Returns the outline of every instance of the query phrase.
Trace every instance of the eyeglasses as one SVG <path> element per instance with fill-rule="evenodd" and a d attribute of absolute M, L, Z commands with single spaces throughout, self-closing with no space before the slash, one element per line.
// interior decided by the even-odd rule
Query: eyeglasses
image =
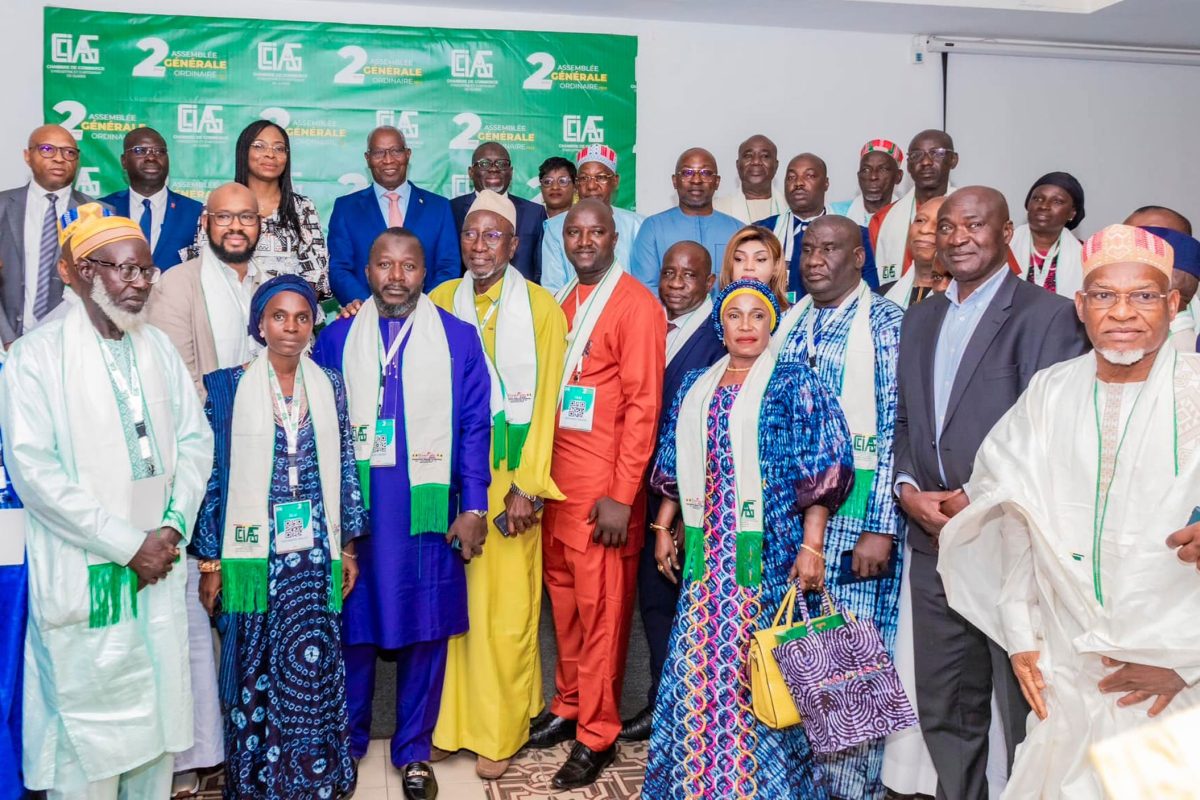
<path fill-rule="evenodd" d="M 260 154 L 265 154 L 268 150 L 277 155 L 286 155 L 289 151 L 288 146 L 282 143 L 277 143 L 273 144 L 260 140 L 255 140 L 250 143 L 250 148 Z"/>
<path fill-rule="evenodd" d="M 477 169 L 487 171 L 493 169 L 500 171 L 509 170 L 512 166 L 512 162 L 508 159 L 488 159 L 484 158 L 476 161 L 472 164 Z"/>
<path fill-rule="evenodd" d="M 402 159 L 408 156 L 409 150 L 405 148 L 392 147 L 390 148 L 380 148 L 372 149 L 367 152 L 368 157 L 373 160 L 383 160 L 389 156 L 395 159 Z"/>
<path fill-rule="evenodd" d="M 167 155 L 168 151 L 166 147 L 152 146 L 133 146 L 124 151 L 138 157 L 153 156 L 161 157 Z"/>
<path fill-rule="evenodd" d="M 120 264 L 103 260 L 85 257 L 80 259 L 100 267 L 118 270 L 118 276 L 123 282 L 131 283 L 137 280 L 139 276 L 144 277 L 149 284 L 156 284 L 161 276 L 161 270 L 156 266 L 144 266 L 133 263 L 124 263 Z"/>
<path fill-rule="evenodd" d="M 897 167 L 884 165 L 875 167 L 869 166 L 864 166 L 859 169 L 857 173 L 858 177 L 863 178 L 872 178 L 878 176 L 885 175 L 892 172 Z"/>
<path fill-rule="evenodd" d="M 699 178 L 704 183 L 710 182 L 718 176 L 715 170 L 704 168 L 699 169 L 689 168 L 684 168 L 676 172 L 675 175 L 682 180 L 690 180 L 694 178 Z"/>
<path fill-rule="evenodd" d="M 912 150 L 909 154 L 910 163 L 918 163 L 928 156 L 933 162 L 942 162 L 955 151 L 949 148 L 942 147 L 926 150 Z"/>
<path fill-rule="evenodd" d="M 60 154 L 64 160 L 70 161 L 74 161 L 78 159 L 80 152 L 79 148 L 66 146 L 57 146 L 49 144 L 37 144 L 34 149 L 43 159 L 52 159 Z"/>
<path fill-rule="evenodd" d="M 219 227 L 228 227 L 235 219 L 243 225 L 250 226 L 256 226 L 260 224 L 260 215 L 255 212 L 245 212 L 235 213 L 223 211 L 217 212 L 207 212 L 208 217 Z"/>
<path fill-rule="evenodd" d="M 490 249 L 497 249 L 500 245 L 505 235 L 503 232 L 496 230 L 490 230 L 481 232 L 473 229 L 464 229 L 461 234 L 462 240 L 473 245 L 482 236 L 485 244 Z"/>
<path fill-rule="evenodd" d="M 562 187 L 566 187 L 572 185 L 574 182 L 570 176 L 561 176 L 557 178 L 549 177 L 544 177 L 540 179 L 540 185 L 543 187 L 549 188 L 556 185 Z"/>
<path fill-rule="evenodd" d="M 579 184 L 584 184 L 595 183 L 599 185 L 608 185 L 616 176 L 611 174 L 589 175 L 580 174 L 575 181 Z"/>
<path fill-rule="evenodd" d="M 1156 308 L 1162 300 L 1167 299 L 1169 294 L 1145 290 L 1141 290 L 1123 293 L 1106 290 L 1092 290 L 1082 292 L 1090 306 L 1099 309 L 1106 309 L 1115 307 L 1123 298 L 1134 308 L 1147 310 Z"/>

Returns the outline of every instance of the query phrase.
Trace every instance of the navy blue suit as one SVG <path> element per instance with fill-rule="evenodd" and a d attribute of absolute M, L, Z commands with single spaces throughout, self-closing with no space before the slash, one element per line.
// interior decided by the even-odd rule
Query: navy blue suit
<path fill-rule="evenodd" d="M 547 218 L 545 208 L 539 204 L 509 194 L 509 198 L 514 204 L 517 214 L 516 234 L 519 238 L 518 248 L 511 262 L 526 278 L 540 284 L 541 274 L 541 253 L 543 233 L 543 224 Z M 452 199 L 451 204 L 456 231 L 460 232 L 470 208 L 476 197 L 476 193 L 472 192 Z"/>
<path fill-rule="evenodd" d="M 168 189 L 165 212 L 157 243 L 152 254 L 154 264 L 163 270 L 181 263 L 179 251 L 190 246 L 196 241 L 199 218 L 203 211 L 203 204 Z M 130 192 L 127 188 L 101 198 L 100 202 L 110 205 L 118 216 L 130 217 Z"/>
<path fill-rule="evenodd" d="M 800 270 L 801 246 L 803 238 L 803 230 L 796 234 L 791 258 L 788 267 L 788 292 L 794 292 L 796 300 L 807 294 L 802 281 Z M 870 242 L 869 228 L 859 226 L 862 233 L 862 242 L 866 255 L 863 270 L 863 278 L 872 290 L 878 290 L 879 284 L 873 249 Z M 778 220 L 778 214 L 752 224 L 773 230 Z"/>
<path fill-rule="evenodd" d="M 679 586 L 671 583 L 659 573 L 654 555 L 657 532 L 648 529 L 638 568 L 638 600 L 649 651 L 651 681 L 648 700 L 653 707 L 668 649 L 668 642 L 679 597 Z M 708 368 L 727 353 L 710 318 L 696 330 L 666 367 L 663 384 L 663 413 L 670 409 L 685 376 L 693 369 Z M 647 523 L 655 522 L 662 497 L 650 490 L 647 495 L 648 512 Z M 656 445 L 655 453 L 650 462 L 652 470 L 658 454 Z M 673 424 L 673 420 L 668 422 L 664 417 L 663 424 Z"/>
<path fill-rule="evenodd" d="M 335 296 L 342 304 L 369 298 L 370 292 L 365 273 L 371 247 L 378 236 L 387 226 L 373 186 L 338 198 L 335 202 L 329 225 L 328 245 L 330 286 Z M 414 233 L 420 241 L 424 252 L 426 269 L 424 291 L 428 292 L 444 281 L 460 277 L 462 272 L 458 238 L 449 202 L 446 198 L 420 188 L 410 182 L 411 193 L 404 215 L 404 227 Z"/>

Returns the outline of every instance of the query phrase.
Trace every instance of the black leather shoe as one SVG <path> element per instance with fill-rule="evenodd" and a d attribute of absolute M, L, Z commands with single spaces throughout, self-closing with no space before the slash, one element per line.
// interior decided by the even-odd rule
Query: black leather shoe
<path fill-rule="evenodd" d="M 576 734 L 576 721 L 558 717 L 547 710 L 532 721 L 529 739 L 526 746 L 536 749 L 548 748 L 562 742 L 573 740 Z"/>
<path fill-rule="evenodd" d="M 560 790 L 576 789 L 593 784 L 606 766 L 612 763 L 615 758 L 616 750 L 615 745 L 603 751 L 595 751 L 576 741 L 568 759 L 552 779 L 553 788 Z"/>
<path fill-rule="evenodd" d="M 406 765 L 403 770 L 403 792 L 406 800 L 436 800 L 438 793 L 438 784 L 431 766 L 424 762 L 413 762 Z"/>
<path fill-rule="evenodd" d="M 630 720 L 624 721 L 618 739 L 622 741 L 647 741 L 651 736 L 653 717 L 653 706 L 647 706 Z"/>

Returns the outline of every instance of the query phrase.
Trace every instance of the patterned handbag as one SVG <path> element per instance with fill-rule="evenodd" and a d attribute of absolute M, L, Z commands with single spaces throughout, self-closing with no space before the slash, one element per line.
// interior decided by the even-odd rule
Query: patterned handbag
<path fill-rule="evenodd" d="M 814 752 L 821 755 L 835 753 L 916 725 L 917 719 L 905 693 L 898 674 L 873 622 L 869 620 L 859 621 L 849 610 L 841 609 L 845 624 L 823 630 L 813 630 L 803 637 L 790 638 L 774 649 L 775 659 L 804 723 L 806 733 Z M 808 620 L 807 604 L 800 602 L 801 614 Z M 830 606 L 835 606 L 826 590 L 825 597 Z"/>
<path fill-rule="evenodd" d="M 794 621 L 794 608 L 799 587 L 792 585 L 785 594 L 771 626 L 754 632 L 751 637 L 749 657 L 752 709 L 757 719 L 769 728 L 782 729 L 801 723 L 800 714 L 776 663 L 773 653 L 777 645 L 793 637 L 806 635 L 809 630 L 821 630 L 844 623 L 840 615 L 820 617 L 810 622 L 806 615 L 804 621 Z"/>

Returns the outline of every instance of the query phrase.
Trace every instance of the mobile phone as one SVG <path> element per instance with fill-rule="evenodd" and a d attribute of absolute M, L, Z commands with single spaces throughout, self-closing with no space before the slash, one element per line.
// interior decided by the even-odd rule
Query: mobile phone
<path fill-rule="evenodd" d="M 837 585 L 846 585 L 866 581 L 894 577 L 896 564 L 896 553 L 894 548 L 886 569 L 878 575 L 868 578 L 864 578 L 855 574 L 852 567 L 853 559 L 853 549 L 842 551 L 840 556 L 839 571 Z"/>
<path fill-rule="evenodd" d="M 507 526 L 507 511 L 502 511 L 492 520 L 500 534 L 506 537 L 510 536 Z M 533 501 L 533 505 L 535 513 L 540 512 L 544 505 L 544 500 L 539 497 Z"/>
<path fill-rule="evenodd" d="M 1196 506 L 1191 513 L 1186 526 L 1190 526 L 1200 522 L 1200 506 Z"/>

